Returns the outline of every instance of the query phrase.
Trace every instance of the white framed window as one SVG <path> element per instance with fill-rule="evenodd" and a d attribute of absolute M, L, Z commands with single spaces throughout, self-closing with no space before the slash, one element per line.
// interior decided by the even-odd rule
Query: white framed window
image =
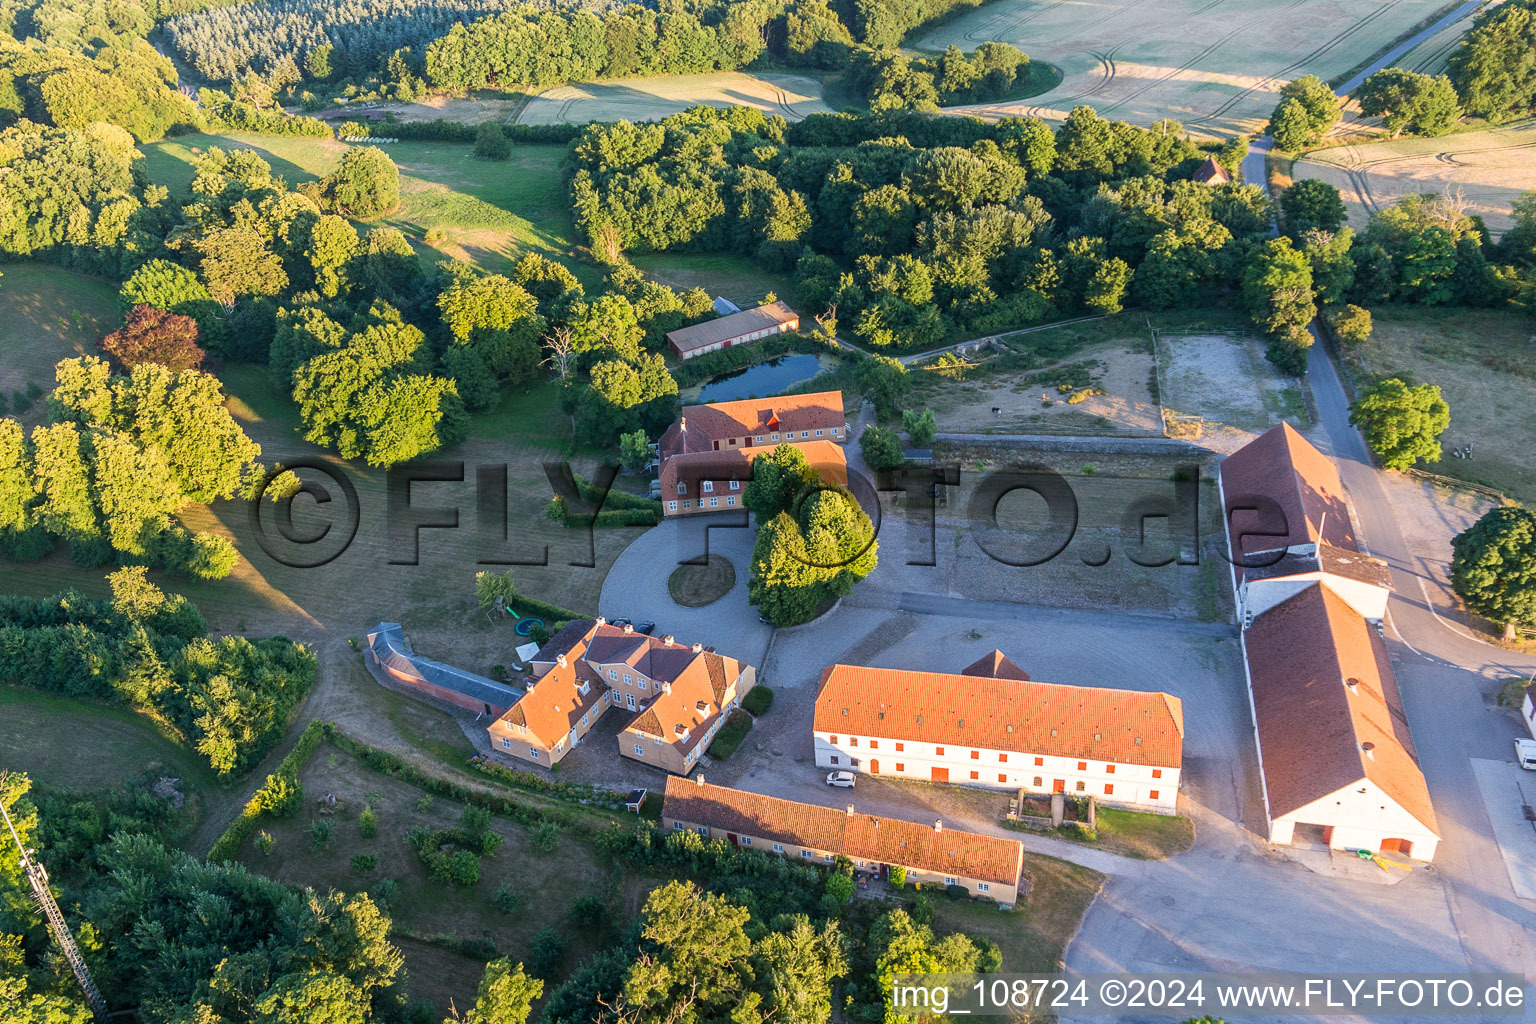
<path fill-rule="evenodd" d="M 618 675 L 618 671 L 615 669 L 609 668 L 608 673 L 610 680 L 617 681 L 619 676 Z"/>
<path fill-rule="evenodd" d="M 636 710 L 636 702 L 633 694 L 625 694 L 626 703 L 629 710 Z"/>
<path fill-rule="evenodd" d="M 803 848 L 800 852 L 803 859 L 812 859 L 813 855 L 812 851 Z"/>
<path fill-rule="evenodd" d="M 541 758 L 541 752 L 538 748 L 530 747 L 529 750 L 529 755 L 531 759 L 537 760 Z"/>
<path fill-rule="evenodd" d="M 959 883 L 956 877 L 946 876 L 945 881 L 946 886 L 956 885 Z"/>
<path fill-rule="evenodd" d="M 624 683 L 627 685 L 632 685 L 632 678 L 630 674 L 626 673 L 624 676 Z"/>
<path fill-rule="evenodd" d="M 708 826 L 697 826 L 696 830 L 699 835 L 705 838 L 708 838 Z"/>
<path fill-rule="evenodd" d="M 729 483 L 729 489 L 733 491 L 739 490 L 741 485 L 741 481 L 733 478 Z"/>
<path fill-rule="evenodd" d="M 784 848 L 782 844 L 778 843 L 772 843 L 772 850 L 773 852 L 782 854 L 784 852 Z"/>
<path fill-rule="evenodd" d="M 757 435 L 754 439 L 754 443 L 763 443 L 765 439 L 763 435 Z"/>
<path fill-rule="evenodd" d="M 683 822 L 679 821 L 675 821 L 673 827 L 673 831 L 685 831 L 686 827 Z"/>
<path fill-rule="evenodd" d="M 732 495 L 727 497 L 727 502 L 728 506 L 736 506 L 736 497 Z"/>
<path fill-rule="evenodd" d="M 742 836 L 738 838 L 740 845 L 749 847 L 753 845 L 753 841 L 751 837 L 747 836 Z"/>
<path fill-rule="evenodd" d="M 501 737 L 501 743 L 503 748 L 510 750 L 512 745 L 510 738 L 506 737 Z"/>
<path fill-rule="evenodd" d="M 603 704 L 608 705 L 611 701 L 611 692 L 606 690 L 605 690 L 602 697 Z"/>
<path fill-rule="evenodd" d="M 713 481 L 706 480 L 701 483 L 701 491 L 704 493 L 710 493 L 713 491 L 714 487 Z"/>
<path fill-rule="evenodd" d="M 773 433 L 771 436 L 771 440 L 776 441 L 780 440 L 780 435 L 777 433 Z"/>
<path fill-rule="evenodd" d="M 802 431 L 800 435 L 802 439 L 809 437 L 809 431 Z"/>
<path fill-rule="evenodd" d="M 668 502 L 668 510 L 674 512 L 678 510 L 678 502 L 674 500 Z"/>
<path fill-rule="evenodd" d="M 633 748 L 635 756 L 644 757 L 644 748 L 642 744 L 634 744 Z"/>
<path fill-rule="evenodd" d="M 830 853 L 824 853 L 822 859 L 826 862 L 832 862 L 834 859 L 834 855 Z"/>
<path fill-rule="evenodd" d="M 587 727 L 589 723 L 589 714 L 584 714 L 581 720 L 582 727 Z"/>
<path fill-rule="evenodd" d="M 639 689 L 643 691 L 648 690 L 648 684 L 646 679 L 642 677 L 638 681 L 638 685 Z"/>
<path fill-rule="evenodd" d="M 686 482 L 678 482 L 676 485 L 676 493 L 679 495 L 685 495 L 687 492 L 687 487 Z"/>
<path fill-rule="evenodd" d="M 819 437 L 824 436 L 824 429 L 816 429 L 815 434 Z"/>
<path fill-rule="evenodd" d="M 840 428 L 834 427 L 830 429 L 834 437 L 840 433 Z"/>
<path fill-rule="evenodd" d="M 977 890 L 981 892 L 990 892 L 990 884 L 983 882 L 977 882 Z"/>
<path fill-rule="evenodd" d="M 682 509 L 687 510 L 691 508 L 691 501 L 686 499 L 682 503 Z"/>
<path fill-rule="evenodd" d="M 718 507 L 719 503 L 719 497 L 712 497 L 709 499 L 710 507 Z"/>
<path fill-rule="evenodd" d="M 658 746 L 663 744 L 663 740 L 659 737 L 653 737 L 653 743 Z"/>

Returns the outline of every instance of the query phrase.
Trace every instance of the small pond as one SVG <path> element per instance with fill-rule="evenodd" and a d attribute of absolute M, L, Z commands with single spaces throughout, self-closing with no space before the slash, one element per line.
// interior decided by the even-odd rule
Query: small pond
<path fill-rule="evenodd" d="M 793 354 L 779 357 L 715 377 L 703 386 L 696 400 L 701 403 L 727 402 L 755 396 L 770 396 L 809 379 L 820 371 L 819 357 L 811 354 Z"/>

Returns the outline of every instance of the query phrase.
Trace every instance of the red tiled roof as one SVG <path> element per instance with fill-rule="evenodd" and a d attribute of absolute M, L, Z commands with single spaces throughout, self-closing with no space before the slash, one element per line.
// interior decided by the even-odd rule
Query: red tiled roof
<path fill-rule="evenodd" d="M 1257 617 L 1245 634 L 1264 775 L 1272 816 L 1280 817 L 1368 778 L 1413 817 L 1438 834 L 1437 824 L 1424 778 L 1417 761 L 1394 674 L 1381 636 L 1328 587 L 1316 583 Z"/>
<path fill-rule="evenodd" d="M 984 656 L 962 670 L 963 675 L 997 678 L 1003 678 L 1030 681 L 1029 675 L 999 650 L 995 649 L 989 654 Z"/>
<path fill-rule="evenodd" d="M 675 456 L 665 461 L 660 472 L 661 492 L 660 500 L 667 501 L 718 497 L 722 499 L 733 493 L 738 497 L 737 508 L 741 508 L 740 498 L 751 478 L 751 462 L 758 457 L 771 453 L 778 444 L 716 451 L 708 451 Z M 840 445 L 825 439 L 792 443 L 793 447 L 800 449 L 825 482 L 847 487 L 847 466 L 845 453 Z M 715 482 L 714 490 L 707 495 L 702 492 L 701 485 L 706 480 Z M 741 480 L 741 487 L 735 491 L 729 490 L 729 480 Z M 676 489 L 680 482 L 686 489 L 681 493 Z M 722 500 L 720 508 L 729 507 Z"/>
<path fill-rule="evenodd" d="M 1358 551 L 1343 486 L 1334 464 L 1289 425 L 1282 422 L 1225 459 L 1219 467 L 1234 557 L 1323 541 L 1337 548 Z M 1232 510 L 1252 507 L 1254 496 L 1267 497 L 1279 507 L 1283 520 L 1257 512 Z M 1242 535 L 1259 530 L 1276 536 Z"/>
<path fill-rule="evenodd" d="M 716 440 L 754 436 L 761 431 L 797 432 L 846 426 L 846 418 L 841 391 L 815 393 L 690 406 L 683 409 L 678 420 L 663 434 L 659 442 L 659 453 L 663 462 L 679 454 L 712 451 Z"/>
<path fill-rule="evenodd" d="M 1231 178 L 1225 169 L 1212 157 L 1208 157 L 1197 169 L 1192 176 L 1194 181 L 1198 183 L 1210 183 L 1221 184 L 1230 182 Z"/>
<path fill-rule="evenodd" d="M 777 798 L 669 776 L 666 787 L 663 814 L 669 818 L 769 840 L 848 856 L 855 859 L 893 864 L 954 876 L 1009 885 L 1018 884 L 1022 862 L 1022 845 L 1018 841 L 921 824 Z"/>
<path fill-rule="evenodd" d="M 867 736 L 1173 768 L 1182 766 L 1183 717 L 1181 700 L 1168 694 L 914 671 L 836 665 L 823 670 L 812 726 L 816 732 Z"/>

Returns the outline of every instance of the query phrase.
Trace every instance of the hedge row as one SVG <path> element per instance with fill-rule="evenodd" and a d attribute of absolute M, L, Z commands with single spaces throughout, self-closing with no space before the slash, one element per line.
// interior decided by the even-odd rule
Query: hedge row
<path fill-rule="evenodd" d="M 600 505 L 604 510 L 628 509 L 654 511 L 658 516 L 662 513 L 660 501 L 635 495 L 616 489 L 611 488 L 605 493 L 593 484 L 578 477 L 574 477 L 578 492 L 582 499 L 592 505 Z"/>
<path fill-rule="evenodd" d="M 595 514 L 567 512 L 562 521 L 564 526 L 569 528 L 582 527 L 610 528 L 615 527 L 648 527 L 657 525 L 663 519 L 659 506 L 656 510 L 644 509 L 607 509 Z"/>
<path fill-rule="evenodd" d="M 550 780 L 535 772 L 513 769 L 497 763 L 482 755 L 476 754 L 470 758 L 468 764 L 474 770 L 514 787 L 582 805 L 594 805 L 617 811 L 625 808 L 624 794 L 588 784 Z"/>
<path fill-rule="evenodd" d="M 293 748 L 245 805 L 240 814 L 216 840 L 206 857 L 209 862 L 217 863 L 234 859 L 262 817 L 293 812 L 302 800 L 302 787 L 297 776 L 323 740 L 335 729 L 330 723 L 314 720 L 307 725 Z"/>
<path fill-rule="evenodd" d="M 481 126 L 441 118 L 428 121 L 400 121 L 388 120 L 381 122 L 353 121 L 345 122 L 349 134 L 363 135 L 382 134 L 402 140 L 473 143 Z M 585 131 L 586 125 L 561 124 L 541 125 L 501 125 L 504 136 L 514 143 L 543 144 L 567 144 Z"/>
<path fill-rule="evenodd" d="M 517 611 L 522 618 L 532 616 L 542 618 L 552 634 L 556 631 L 557 626 L 576 619 L 592 619 L 593 615 L 574 611 L 517 593 L 507 600 L 508 605 Z"/>
<path fill-rule="evenodd" d="M 791 332 L 774 335 L 755 344 L 730 347 L 690 359 L 670 369 L 680 388 L 701 384 L 715 377 L 792 353 L 820 354 L 836 349 L 820 337 Z"/>

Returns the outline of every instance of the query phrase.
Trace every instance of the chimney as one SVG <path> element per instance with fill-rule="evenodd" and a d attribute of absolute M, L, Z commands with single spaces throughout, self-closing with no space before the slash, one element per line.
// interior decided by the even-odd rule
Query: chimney
<path fill-rule="evenodd" d="M 680 417 L 680 432 L 685 433 L 687 429 L 686 418 L 685 416 Z"/>
<path fill-rule="evenodd" d="M 936 819 L 934 823 L 934 831 L 937 833 L 941 833 L 943 829 L 942 819 Z"/>
<path fill-rule="evenodd" d="M 667 634 L 663 636 L 662 641 L 664 645 L 669 647 L 674 645 L 675 641 L 675 636 L 671 634 Z"/>
<path fill-rule="evenodd" d="M 1368 741 L 1361 744 L 1361 750 L 1368 759 L 1374 760 L 1374 744 Z"/>
<path fill-rule="evenodd" d="M 846 815 L 851 818 L 854 814 L 854 805 L 850 803 L 846 805 Z"/>
<path fill-rule="evenodd" d="M 625 634 L 631 634 L 635 631 L 632 623 L 626 623 L 623 629 Z"/>
<path fill-rule="evenodd" d="M 703 649 L 702 643 L 696 642 L 692 645 L 692 652 L 696 654 L 702 653 Z"/>
<path fill-rule="evenodd" d="M 703 787 L 705 784 L 705 778 L 703 774 L 696 775 L 696 782 L 699 787 Z"/>
<path fill-rule="evenodd" d="M 606 617 L 598 616 L 595 620 L 595 625 L 600 627 L 607 623 Z"/>
<path fill-rule="evenodd" d="M 667 681 L 660 682 L 660 684 L 663 694 L 670 694 L 671 690 L 671 683 Z"/>
<path fill-rule="evenodd" d="M 1359 678 L 1351 677 L 1345 680 L 1345 685 L 1350 693 L 1358 693 L 1359 687 Z"/>
<path fill-rule="evenodd" d="M 566 655 L 562 653 L 557 656 L 556 660 L 559 667 L 563 668 L 567 667 L 568 664 Z"/>

